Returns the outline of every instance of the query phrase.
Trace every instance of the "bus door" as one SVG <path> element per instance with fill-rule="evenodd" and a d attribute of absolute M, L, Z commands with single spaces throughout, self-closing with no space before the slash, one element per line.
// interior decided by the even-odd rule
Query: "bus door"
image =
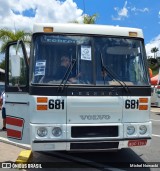
<path fill-rule="evenodd" d="M 6 106 L 5 104 L 6 110 L 6 117 L 7 137 L 12 141 L 20 143 L 29 144 L 30 140 L 28 135 L 29 131 L 29 104 L 28 83 L 28 61 L 25 47 L 22 41 L 17 41 L 19 42 L 11 42 L 7 45 L 6 52 L 6 60 L 5 58 L 6 64 L 6 75 L 5 80 Z"/>

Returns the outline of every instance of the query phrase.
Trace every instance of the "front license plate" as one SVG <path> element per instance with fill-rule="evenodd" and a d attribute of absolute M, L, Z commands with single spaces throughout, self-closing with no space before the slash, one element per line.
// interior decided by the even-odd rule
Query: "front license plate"
<path fill-rule="evenodd" d="M 147 140 L 131 140 L 129 141 L 128 142 L 128 147 L 135 146 L 143 146 L 147 144 Z"/>

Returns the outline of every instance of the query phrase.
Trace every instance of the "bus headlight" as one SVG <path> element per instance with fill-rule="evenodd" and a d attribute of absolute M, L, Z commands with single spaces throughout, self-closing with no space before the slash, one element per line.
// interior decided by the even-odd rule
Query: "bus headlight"
<path fill-rule="evenodd" d="M 37 133 L 39 137 L 45 137 L 47 134 L 48 133 L 47 128 L 43 127 L 41 127 L 37 129 Z"/>
<path fill-rule="evenodd" d="M 147 132 L 147 127 L 145 125 L 141 125 L 139 128 L 139 132 L 142 136 L 143 135 Z"/>
<path fill-rule="evenodd" d="M 59 127 L 54 127 L 52 131 L 53 136 L 58 137 L 62 135 L 62 129 Z"/>
<path fill-rule="evenodd" d="M 133 126 L 127 126 L 127 134 L 130 135 L 134 134 L 135 130 L 135 127 Z"/>

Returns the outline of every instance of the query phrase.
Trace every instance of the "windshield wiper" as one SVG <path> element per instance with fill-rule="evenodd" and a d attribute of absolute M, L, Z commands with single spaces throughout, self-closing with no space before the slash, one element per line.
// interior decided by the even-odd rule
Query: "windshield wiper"
<path fill-rule="evenodd" d="M 120 81 L 117 77 L 117 75 L 109 70 L 104 64 L 103 60 L 102 53 L 100 53 L 100 57 L 101 61 L 102 72 L 103 72 L 105 71 L 104 70 L 108 73 L 111 78 L 114 78 L 112 79 L 116 81 L 126 90 L 124 91 L 129 92 L 128 86 L 122 81 Z M 103 77 L 104 83 L 105 85 L 105 78 L 103 73 Z"/>
<path fill-rule="evenodd" d="M 66 85 L 67 82 L 71 73 L 76 62 L 76 59 L 72 59 L 72 60 L 66 71 L 62 80 L 58 88 L 58 92 L 59 91 L 60 87 L 62 91 L 63 90 L 65 85 Z M 62 85 L 63 83 L 63 86 Z M 62 87 L 61 87 L 61 86 L 62 86 Z"/>
<path fill-rule="evenodd" d="M 105 86 L 105 71 L 106 71 L 105 67 L 102 56 L 102 53 L 100 53 L 101 63 L 101 67 L 102 73 L 104 84 Z"/>

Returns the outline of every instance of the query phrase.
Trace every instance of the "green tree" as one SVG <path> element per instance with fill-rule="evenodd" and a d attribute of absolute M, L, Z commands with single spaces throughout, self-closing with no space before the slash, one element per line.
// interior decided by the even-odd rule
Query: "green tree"
<path fill-rule="evenodd" d="M 157 54 L 157 52 L 160 50 L 156 47 L 153 47 L 151 50 L 152 53 L 154 53 L 154 57 L 156 60 Z"/>
<path fill-rule="evenodd" d="M 94 14 L 90 16 L 90 15 L 85 14 L 84 16 L 83 14 L 83 24 L 96 24 L 96 20 L 98 16 L 98 14 Z M 71 22 L 72 23 L 78 23 L 76 24 L 80 23 L 76 20 Z"/>
<path fill-rule="evenodd" d="M 0 49 L 0 53 L 4 53 L 6 48 L 7 43 L 11 41 L 23 40 L 26 44 L 30 44 L 31 40 L 31 33 L 26 33 L 25 31 L 21 30 L 15 31 L 15 32 L 11 30 L 7 29 L 0 29 L 0 40 L 2 43 L 2 45 Z"/>
<path fill-rule="evenodd" d="M 95 24 L 96 22 L 96 20 L 98 16 L 97 14 L 92 14 L 94 15 L 89 16 L 91 15 L 84 15 L 83 18 L 83 23 L 86 24 Z"/>

